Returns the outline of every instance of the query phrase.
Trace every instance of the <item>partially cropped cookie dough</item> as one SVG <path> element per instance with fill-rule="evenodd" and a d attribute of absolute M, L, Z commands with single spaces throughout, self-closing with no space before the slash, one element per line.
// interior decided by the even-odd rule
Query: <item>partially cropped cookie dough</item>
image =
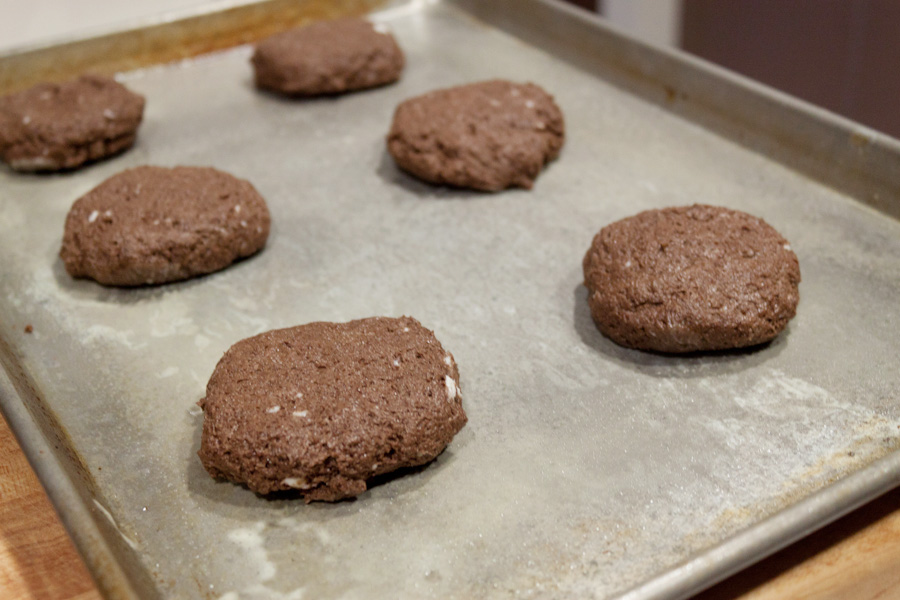
<path fill-rule="evenodd" d="M 514 83 L 502 80 L 491 80 L 432 92 L 405 101 L 397 107 L 387 139 L 388 150 L 400 168 L 428 182 L 486 191 L 497 191 L 511 187 L 531 188 L 536 178 L 546 164 L 557 157 L 564 142 L 564 118 L 553 97 L 536 85 Z"/>
<path fill-rule="evenodd" d="M 259 43 L 251 59 L 257 87 L 291 96 L 311 96 L 342 93 L 384 85 L 398 80 L 404 66 L 404 55 L 386 26 L 357 18 L 343 18 L 337 20 L 317 22 L 307 26 L 277 34 Z"/>
<path fill-rule="evenodd" d="M 249 182 L 212 168 L 202 167 L 180 167 L 170 168 L 145 166 L 124 171 L 108 179 L 76 201 L 67 216 L 60 256 L 68 273 L 74 277 L 89 278 L 110 286 L 133 286 L 171 282 L 217 271 L 239 259 L 254 254 L 264 246 L 269 233 L 270 217 L 265 201 Z"/>
<path fill-rule="evenodd" d="M 679 353 L 748 347 L 770 341 L 778 335 L 795 315 L 799 297 L 798 285 L 801 279 L 798 260 L 789 243 L 774 229 L 761 219 L 742 212 L 714 206 L 695 205 L 646 211 L 604 227 L 595 237 L 582 263 L 592 317 L 602 333 L 621 346 L 665 353 Z"/>
<path fill-rule="evenodd" d="M 97 75 L 86 75 L 61 84 L 43 83 L 21 92 L 0 98 L 0 158 L 17 171 L 55 171 L 76 168 L 88 162 L 105 158 L 123 151 L 133 145 L 143 114 L 145 99 L 110 78 Z"/>
<path fill-rule="evenodd" d="M 205 412 L 199 457 L 210 475 L 244 484 L 259 494 L 296 489 L 307 500 L 336 501 L 363 493 L 370 478 L 402 468 L 425 464 L 438 456 L 467 421 L 462 405 L 458 368 L 452 355 L 416 319 L 375 317 L 343 323 L 320 322 L 267 332 L 238 342 L 220 360 L 208 384 L 205 398 L 199 403 Z"/>

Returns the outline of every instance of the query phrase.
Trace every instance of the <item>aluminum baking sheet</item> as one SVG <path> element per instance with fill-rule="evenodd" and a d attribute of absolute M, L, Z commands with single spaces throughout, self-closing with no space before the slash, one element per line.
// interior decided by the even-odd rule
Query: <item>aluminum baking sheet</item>
<path fill-rule="evenodd" d="M 475 2 L 400 2 L 372 17 L 389 25 L 408 55 L 406 72 L 398 84 L 344 97 L 291 101 L 254 90 L 246 46 L 182 62 L 123 73 L 120 79 L 149 99 L 137 146 L 121 156 L 72 173 L 37 177 L 0 170 L 0 354 L 12 385 L 0 386 L 4 408 L 106 594 L 115 597 L 224 599 L 684 597 L 895 485 L 898 479 L 900 303 L 900 224 L 890 216 L 797 170 L 816 159 L 794 155 L 766 137 L 770 121 L 745 130 L 717 129 L 689 97 L 637 94 L 641 75 L 595 51 L 591 38 L 648 68 L 667 60 L 704 76 L 709 94 L 737 94 L 718 117 L 732 124 L 762 101 L 798 112 L 798 124 L 839 139 L 854 126 L 691 62 L 680 55 L 648 49 L 566 9 L 543 2 L 508 3 L 504 18 Z M 407 314 L 420 319 L 458 359 L 468 424 L 440 457 L 422 471 L 381 482 L 353 502 L 305 504 L 293 498 L 265 499 L 207 476 L 197 458 L 202 417 L 195 406 L 217 361 L 232 343 L 265 330 L 313 321 Z M 791 241 L 803 274 L 799 312 L 783 334 L 762 349 L 671 358 L 623 349 L 602 338 L 591 322 L 581 281 L 581 258 L 598 228 L 638 211 L 697 202 L 720 204 L 762 216 Z M 274 224 L 266 251 L 221 272 L 182 283 L 122 291 L 68 278 L 57 256 L 65 216 L 74 199 L 124 168 L 142 165 L 213 165 L 251 181 L 269 202 Z M 554 94 L 567 119 L 567 145 L 530 191 L 479 194 L 425 185 L 398 171 L 385 151 L 384 137 L 398 102 L 433 88 L 497 77 L 536 82 Z M 865 148 L 833 167 L 838 173 L 861 151 L 879 150 L 869 179 L 874 187 L 900 165 L 893 142 L 861 128 Z M 878 208 L 896 211 L 896 199 L 880 194 Z"/>

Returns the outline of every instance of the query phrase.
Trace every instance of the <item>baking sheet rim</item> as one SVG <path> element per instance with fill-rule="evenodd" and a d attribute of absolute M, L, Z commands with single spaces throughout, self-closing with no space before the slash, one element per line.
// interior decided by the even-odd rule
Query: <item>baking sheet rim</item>
<path fill-rule="evenodd" d="M 888 455 L 762 520 L 698 555 L 642 583 L 618 596 L 622 600 L 666 598 L 683 598 L 699 591 L 758 561 L 848 513 L 900 484 L 900 451 L 893 451 Z M 103 536 L 91 516 L 92 508 L 81 502 L 74 483 L 65 471 L 49 440 L 43 434 L 40 426 L 30 414 L 18 390 L 10 386 L 20 405 L 0 394 L 0 408 L 68 530 L 85 558 L 94 576 L 110 577 L 122 585 L 103 586 L 104 592 L 113 595 L 113 590 L 127 589 L 133 595 L 130 581 L 116 568 L 119 580 L 101 564 L 106 561 L 119 567 L 116 555 L 106 543 L 98 547 L 94 538 Z M 836 128 L 850 128 L 854 123 L 816 108 L 760 84 L 738 77 L 731 77 L 731 83 L 771 96 L 773 100 L 795 104 L 800 108 L 812 108 L 816 118 Z M 887 136 L 882 142 L 887 144 L 889 150 L 898 150 L 900 143 Z M 579 14 L 577 18 L 587 18 L 607 29 L 597 18 Z M 159 25 L 158 19 L 150 19 L 147 25 Z M 4 371 L 0 376 L 8 383 L 10 376 Z M 84 552 L 90 542 L 93 553 Z M 129 23 L 128 31 L 134 30 L 134 23 Z M 544 4 L 550 4 L 545 0 L 532 0 Z M 0 63 L 8 54 L 2 53 Z M 65 40 L 55 40 L 54 45 Z"/>

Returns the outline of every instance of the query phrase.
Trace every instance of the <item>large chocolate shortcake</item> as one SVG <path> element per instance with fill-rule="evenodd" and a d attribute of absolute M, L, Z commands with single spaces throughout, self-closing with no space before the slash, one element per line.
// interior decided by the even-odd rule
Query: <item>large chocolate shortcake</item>
<path fill-rule="evenodd" d="M 23 91 L 0 98 L 0 158 L 17 171 L 54 171 L 77 168 L 83 164 L 112 156 L 132 146 L 142 119 L 145 102 L 142 96 L 131 91 L 111 78 L 98 75 L 84 75 L 79 78 L 61 83 L 42 83 Z"/>
<path fill-rule="evenodd" d="M 434 91 L 406 100 L 397 107 L 387 139 L 388 151 L 401 169 L 427 182 L 486 191 L 497 191 L 512 187 L 530 189 L 545 165 L 557 157 L 564 142 L 564 118 L 552 96 L 538 86 L 530 83 L 521 84 L 503 80 L 490 80 Z"/>
<path fill-rule="evenodd" d="M 60 256 L 68 273 L 75 278 L 90 278 L 104 285 L 131 286 L 166 283 L 214 272 L 257 252 L 265 245 L 270 230 L 270 216 L 265 201 L 249 182 L 210 167 L 166 167 L 144 166 L 127 170 L 111 177 L 77 200 L 67 214 Z"/>
<path fill-rule="evenodd" d="M 251 59 L 257 87 L 289 96 L 313 96 L 344 93 L 384 85 L 399 80 L 405 61 L 403 53 L 385 26 L 357 18 L 342 18 L 334 20 L 318 22 L 271 36 L 258 44 Z"/>
<path fill-rule="evenodd" d="M 425 464 L 438 456 L 467 421 L 462 405 L 457 365 L 452 355 L 444 350 L 432 333 L 411 317 L 391 318 L 375 317 L 343 323 L 318 322 L 264 333 L 235 343 L 222 357 L 208 383 L 206 396 L 200 403 L 205 414 L 199 456 L 210 475 L 244 484 L 259 494 L 296 489 L 307 500 L 334 501 L 364 493 L 369 479 L 402 468 Z"/>
<path fill-rule="evenodd" d="M 706 204 L 646 211 L 604 227 L 595 237 L 583 260 L 584 282 L 588 289 L 591 314 L 600 331 L 616 343 L 631 348 L 669 353 L 720 350 L 757 345 L 774 339 L 795 315 L 799 297 L 798 285 L 801 278 L 798 260 L 787 240 L 763 220 L 742 212 Z"/>

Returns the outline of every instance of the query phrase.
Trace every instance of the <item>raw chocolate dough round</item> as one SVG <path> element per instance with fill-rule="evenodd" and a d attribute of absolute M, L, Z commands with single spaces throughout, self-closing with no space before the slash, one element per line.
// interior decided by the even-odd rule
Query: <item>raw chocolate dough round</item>
<path fill-rule="evenodd" d="M 170 168 L 143 166 L 122 172 L 106 180 L 74 203 L 67 217 L 60 256 L 70 276 L 92 278 L 105 285 L 130 286 L 170 282 L 220 270 L 238 259 L 252 255 L 264 246 L 269 233 L 270 217 L 265 201 L 249 182 L 212 168 L 200 167 L 180 167 Z"/>
<path fill-rule="evenodd" d="M 238 342 L 220 360 L 208 384 L 205 398 L 200 403 L 205 413 L 199 457 L 210 475 L 241 483 L 260 494 L 296 489 L 306 500 L 334 501 L 364 493 L 367 479 L 398 469 L 427 463 L 439 455 L 467 420 L 462 406 L 457 365 L 432 334 L 414 319 L 374 317 L 340 324 L 320 322 L 267 332 Z"/>
<path fill-rule="evenodd" d="M 769 341 L 779 334 L 795 314 L 799 298 L 798 285 L 801 279 L 798 260 L 787 241 L 775 230 L 762 220 L 742 212 L 714 206 L 695 205 L 646 211 L 604 227 L 595 237 L 583 261 L 585 284 L 590 292 L 589 301 L 592 317 L 602 333 L 622 346 L 666 353 L 679 353 L 747 347 Z"/>
<path fill-rule="evenodd" d="M 110 78 L 96 75 L 85 75 L 73 80 L 59 84 L 43 83 L 21 92 L 0 98 L 0 157 L 14 169 L 22 171 L 52 171 L 75 168 L 87 162 L 104 158 L 120 152 L 132 146 L 143 115 L 144 99 Z"/>
<path fill-rule="evenodd" d="M 538 86 L 531 84 L 519 84 L 501 80 L 491 80 L 431 92 L 405 101 L 397 107 L 387 141 L 388 150 L 400 168 L 428 182 L 487 191 L 496 191 L 515 186 L 530 189 L 536 177 L 547 163 L 557 157 L 564 141 L 564 120 L 561 112 L 551 96 Z"/>
<path fill-rule="evenodd" d="M 307 26 L 277 34 L 259 43 L 251 60 L 254 68 L 257 87 L 293 96 L 309 96 L 340 93 L 379 86 L 398 80 L 404 65 L 404 56 L 393 37 L 383 25 L 371 23 L 360 18 L 344 18 L 339 20 L 317 22 Z"/>

